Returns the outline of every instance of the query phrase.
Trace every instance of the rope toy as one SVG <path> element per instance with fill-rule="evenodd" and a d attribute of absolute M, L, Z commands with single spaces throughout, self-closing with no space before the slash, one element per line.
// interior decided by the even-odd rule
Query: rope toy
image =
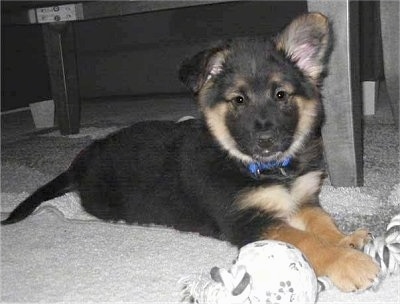
<path fill-rule="evenodd" d="M 183 287 L 182 292 L 183 300 L 199 304 L 235 304 L 286 303 L 290 302 L 301 303 L 315 303 L 318 293 L 333 286 L 329 279 L 325 277 L 317 278 L 309 263 L 302 253 L 292 245 L 281 242 L 265 240 L 251 243 L 241 248 L 237 259 L 229 271 L 223 268 L 213 267 L 210 272 L 199 275 L 192 275 L 182 278 L 178 283 Z M 383 236 L 374 239 L 365 245 L 363 251 L 370 256 L 380 265 L 381 271 L 378 282 L 372 287 L 375 291 L 383 279 L 390 275 L 397 274 L 400 270 L 400 213 L 390 221 Z"/>
<path fill-rule="evenodd" d="M 390 221 L 383 236 L 374 239 L 365 245 L 363 251 L 367 254 L 371 256 L 379 265 L 381 269 L 380 278 L 381 280 L 390 275 L 397 274 L 400 269 L 400 214 L 398 214 Z"/>

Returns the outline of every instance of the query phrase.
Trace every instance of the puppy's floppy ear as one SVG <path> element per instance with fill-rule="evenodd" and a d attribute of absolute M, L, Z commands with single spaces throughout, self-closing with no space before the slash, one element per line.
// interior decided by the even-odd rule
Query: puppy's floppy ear
<path fill-rule="evenodd" d="M 193 93 L 197 94 L 203 86 L 208 81 L 219 74 L 223 71 L 223 66 L 227 52 L 227 48 L 225 47 L 218 47 L 202 51 L 191 58 L 185 60 L 182 64 L 179 70 L 179 77 L 180 81 L 188 87 Z"/>
<path fill-rule="evenodd" d="M 295 19 L 275 38 L 276 48 L 284 53 L 304 74 L 318 83 L 326 72 L 328 59 L 331 52 L 333 41 L 331 26 L 327 17 L 320 13 L 310 13 L 301 16 Z"/>

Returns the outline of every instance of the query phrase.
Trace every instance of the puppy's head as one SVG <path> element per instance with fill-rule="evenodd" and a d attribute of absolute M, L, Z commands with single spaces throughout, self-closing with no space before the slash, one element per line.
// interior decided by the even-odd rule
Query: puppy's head
<path fill-rule="evenodd" d="M 197 97 L 200 107 L 210 131 L 222 147 L 232 156 L 244 162 L 279 160 L 288 157 L 296 157 L 312 134 L 319 130 L 322 118 L 322 106 L 320 100 L 320 89 L 322 80 L 325 74 L 332 41 L 330 27 L 326 17 L 318 13 L 310 13 L 297 18 L 272 40 L 246 39 L 231 41 L 211 49 L 206 50 L 185 61 L 180 70 L 180 80 L 188 86 Z"/>

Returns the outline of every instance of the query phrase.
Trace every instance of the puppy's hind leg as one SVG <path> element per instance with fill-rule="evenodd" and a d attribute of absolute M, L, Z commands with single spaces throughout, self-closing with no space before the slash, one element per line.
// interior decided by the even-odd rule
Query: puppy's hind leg
<path fill-rule="evenodd" d="M 126 220 L 127 213 L 125 209 L 125 204 L 127 204 L 124 199 L 121 191 L 119 188 L 117 181 L 101 176 L 92 177 L 88 175 L 81 180 L 78 191 L 80 195 L 82 205 L 85 211 L 100 219 L 107 221 L 114 222 L 121 220 Z"/>

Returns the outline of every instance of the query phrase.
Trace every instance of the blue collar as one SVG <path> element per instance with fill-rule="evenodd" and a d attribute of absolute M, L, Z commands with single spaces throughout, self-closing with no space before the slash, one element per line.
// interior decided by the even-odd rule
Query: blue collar
<path fill-rule="evenodd" d="M 248 170 L 253 176 L 258 177 L 263 171 L 280 168 L 284 169 L 285 168 L 289 167 L 292 161 L 292 157 L 287 157 L 280 161 L 272 161 L 263 163 L 255 162 L 249 164 L 247 168 L 248 168 Z"/>

